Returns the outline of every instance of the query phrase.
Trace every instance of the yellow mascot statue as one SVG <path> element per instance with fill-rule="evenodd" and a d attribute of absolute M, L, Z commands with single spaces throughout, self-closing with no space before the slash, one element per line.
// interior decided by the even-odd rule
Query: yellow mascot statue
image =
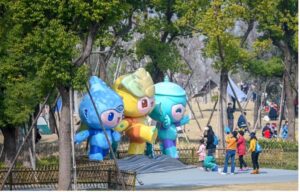
<path fill-rule="evenodd" d="M 157 136 L 157 129 L 153 126 L 148 126 L 146 117 L 153 109 L 155 105 L 154 96 L 155 90 L 154 86 L 153 81 L 149 73 L 143 68 L 139 68 L 138 70 L 131 74 L 124 75 L 119 77 L 114 83 L 113 88 L 122 98 L 124 103 L 124 118 L 115 129 L 116 131 L 120 132 L 125 131 L 125 134 L 129 137 L 130 141 L 129 149 L 128 150 L 128 154 L 135 155 L 140 154 L 144 154 L 146 142 L 150 143 L 154 143 Z"/>

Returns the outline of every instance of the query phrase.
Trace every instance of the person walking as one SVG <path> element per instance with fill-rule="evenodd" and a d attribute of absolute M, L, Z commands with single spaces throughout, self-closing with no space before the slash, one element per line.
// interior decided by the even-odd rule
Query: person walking
<path fill-rule="evenodd" d="M 234 113 L 236 109 L 235 106 L 235 100 L 233 97 L 233 102 L 234 100 L 233 104 L 229 102 L 228 105 L 227 109 L 227 113 L 228 127 L 229 127 L 231 131 L 233 131 L 234 121 L 234 117 L 233 113 Z"/>
<path fill-rule="evenodd" d="M 240 168 L 240 172 L 241 171 L 247 170 L 247 165 L 243 158 L 243 157 L 246 153 L 246 141 L 244 137 L 244 133 L 243 131 L 239 131 L 237 145 L 237 153 L 239 157 Z M 244 166 L 244 170 L 243 168 Z"/>
<path fill-rule="evenodd" d="M 285 121 L 285 123 L 282 127 L 281 132 L 281 138 L 285 140 L 288 138 L 288 121 Z"/>
<path fill-rule="evenodd" d="M 214 144 L 214 140 L 215 134 L 213 130 L 211 125 L 208 125 L 207 128 L 208 128 L 207 133 L 207 143 L 206 147 L 208 151 L 207 155 L 210 156 L 214 156 L 214 154 L 216 150 L 216 145 Z"/>
<path fill-rule="evenodd" d="M 231 172 L 230 174 L 234 175 L 235 165 L 235 158 L 237 147 L 237 133 L 238 132 L 234 131 L 233 132 L 226 136 L 226 145 L 227 143 L 226 150 L 226 155 L 225 159 L 223 172 L 220 173 L 224 175 L 227 174 L 228 164 L 229 159 L 231 159 Z"/>
<path fill-rule="evenodd" d="M 251 174 L 259 174 L 259 166 L 258 162 L 259 154 L 260 153 L 256 152 L 256 148 L 257 140 L 256 136 L 254 132 L 253 131 L 250 135 L 250 143 L 249 152 L 251 152 L 251 156 L 253 167 L 253 172 L 252 170 Z"/>
<path fill-rule="evenodd" d="M 200 143 L 200 145 L 198 150 L 197 153 L 199 157 L 200 167 L 203 167 L 203 163 L 206 156 L 206 147 L 204 143 L 205 143 L 203 138 L 202 140 L 201 138 Z"/>

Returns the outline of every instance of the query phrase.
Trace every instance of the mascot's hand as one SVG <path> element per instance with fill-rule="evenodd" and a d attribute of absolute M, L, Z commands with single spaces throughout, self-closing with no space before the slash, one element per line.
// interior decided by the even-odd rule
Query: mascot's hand
<path fill-rule="evenodd" d="M 116 131 L 121 132 L 126 130 L 129 126 L 129 122 L 127 120 L 123 120 L 113 129 Z"/>
<path fill-rule="evenodd" d="M 164 120 L 163 124 L 165 128 L 166 128 L 170 127 L 171 123 L 171 120 L 167 114 L 164 119 Z"/>
<path fill-rule="evenodd" d="M 112 137 L 114 142 L 119 142 L 121 139 L 121 134 L 119 132 L 115 131 L 112 132 Z"/>
<path fill-rule="evenodd" d="M 180 125 L 184 125 L 188 123 L 189 123 L 190 119 L 188 115 L 187 115 L 185 116 L 184 116 L 180 122 Z"/>

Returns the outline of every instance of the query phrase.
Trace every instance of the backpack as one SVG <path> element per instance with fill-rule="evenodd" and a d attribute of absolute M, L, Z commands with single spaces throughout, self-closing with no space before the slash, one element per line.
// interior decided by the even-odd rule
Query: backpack
<path fill-rule="evenodd" d="M 214 136 L 213 145 L 217 146 L 219 142 L 218 139 L 218 138 L 215 134 Z"/>
<path fill-rule="evenodd" d="M 261 153 L 262 151 L 262 147 L 258 144 L 260 143 L 256 142 L 256 146 L 255 151 L 257 153 Z"/>

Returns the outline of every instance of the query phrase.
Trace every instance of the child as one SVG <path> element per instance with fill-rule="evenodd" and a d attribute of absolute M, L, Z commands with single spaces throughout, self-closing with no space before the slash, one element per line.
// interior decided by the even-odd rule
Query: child
<path fill-rule="evenodd" d="M 200 145 L 198 150 L 197 153 L 199 156 L 200 167 L 203 167 L 203 163 L 206 156 L 206 147 L 204 143 L 204 139 L 201 139 L 200 141 Z"/>
<path fill-rule="evenodd" d="M 256 152 L 256 147 L 257 139 L 254 132 L 253 131 L 250 135 L 250 145 L 249 152 L 251 152 L 251 156 L 253 167 L 253 172 L 252 170 L 251 174 L 259 174 L 259 166 L 258 161 L 259 153 Z"/>
<path fill-rule="evenodd" d="M 207 155 L 205 158 L 203 165 L 203 167 L 204 167 L 206 171 L 210 170 L 214 172 L 217 172 L 218 171 L 218 167 L 215 160 L 214 156 Z"/>
<path fill-rule="evenodd" d="M 230 158 L 231 160 L 231 172 L 232 176 L 234 174 L 235 166 L 235 157 L 237 146 L 237 133 L 238 132 L 234 131 L 232 133 L 226 136 L 226 141 L 227 145 L 226 150 L 226 154 L 224 166 L 223 172 L 220 173 L 224 175 L 227 174 L 228 162 Z"/>
<path fill-rule="evenodd" d="M 272 123 L 271 126 L 271 133 L 272 133 L 271 137 L 276 138 L 277 138 L 277 124 L 276 123 Z"/>
<path fill-rule="evenodd" d="M 267 123 L 263 129 L 262 132 L 263 137 L 267 138 L 268 139 L 272 138 L 271 137 L 271 132 L 270 123 Z"/>
<path fill-rule="evenodd" d="M 239 131 L 239 135 L 237 143 L 237 153 L 239 157 L 240 168 L 240 172 L 241 171 L 247 170 L 247 165 L 244 160 L 243 157 L 246 153 L 246 141 L 244 137 L 244 133 L 243 131 Z M 244 167 L 246 169 L 243 169 L 243 165 Z"/>

